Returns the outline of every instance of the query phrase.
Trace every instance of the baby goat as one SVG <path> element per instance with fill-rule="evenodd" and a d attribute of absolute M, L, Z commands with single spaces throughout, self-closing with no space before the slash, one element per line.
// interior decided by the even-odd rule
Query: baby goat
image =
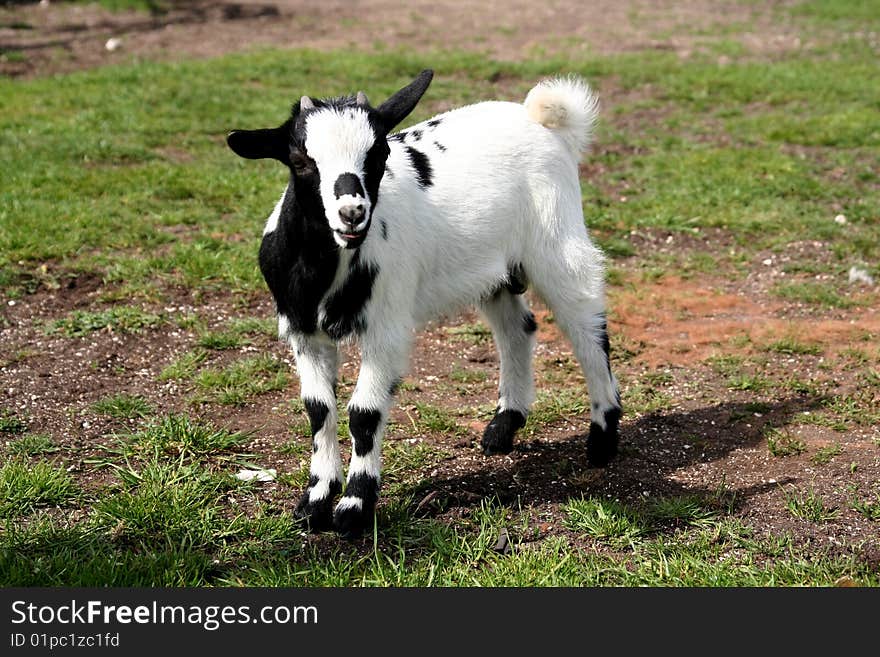
<path fill-rule="evenodd" d="M 427 321 L 467 304 L 477 304 L 491 326 L 500 356 L 499 406 L 481 440 L 486 455 L 511 452 L 515 432 L 524 425 L 534 396 L 532 361 L 536 324 L 523 296 L 528 283 L 547 304 L 571 343 L 585 375 L 591 402 L 591 425 L 586 447 L 590 464 L 604 466 L 616 453 L 621 409 L 617 383 L 610 369 L 605 309 L 603 253 L 589 240 L 582 212 L 577 162 L 589 142 L 598 104 L 585 83 L 573 78 L 545 81 L 532 88 L 524 103 L 484 102 L 453 110 L 395 134 L 388 133 L 416 107 L 434 74 L 427 69 L 375 109 L 364 94 L 328 99 L 303 98 L 293 106 L 290 118 L 276 129 L 232 131 L 227 140 L 232 151 L 245 158 L 274 158 L 290 168 L 290 181 L 266 223 L 259 258 L 261 270 L 277 304 L 279 334 L 293 350 L 314 440 L 309 484 L 295 512 L 315 530 L 332 526 L 345 537 L 357 537 L 372 521 L 380 483 L 380 446 L 393 395 L 407 367 L 415 330 Z M 352 449 L 345 492 L 333 510 L 334 499 L 343 492 L 343 471 L 337 438 L 336 383 L 339 341 L 358 339 L 363 363 L 348 407 Z"/>

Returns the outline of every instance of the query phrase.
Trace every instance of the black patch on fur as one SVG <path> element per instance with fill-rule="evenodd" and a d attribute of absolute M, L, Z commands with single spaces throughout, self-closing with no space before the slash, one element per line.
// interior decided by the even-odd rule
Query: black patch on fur
<path fill-rule="evenodd" d="M 395 134 L 394 134 L 387 137 L 388 142 L 389 141 L 404 141 L 406 134 L 406 132 L 400 132 Z"/>
<path fill-rule="evenodd" d="M 409 146 L 405 146 L 405 150 L 416 173 L 418 183 L 422 188 L 426 188 L 432 185 L 433 171 L 429 160 L 425 154 Z"/>
<path fill-rule="evenodd" d="M 379 482 L 376 478 L 365 473 L 358 473 L 349 477 L 345 490 L 345 496 L 361 499 L 362 503 L 361 510 L 353 507 L 338 510 L 334 513 L 333 522 L 334 528 L 342 537 L 350 540 L 360 538 L 368 525 L 372 525 L 376 503 L 378 499 Z"/>
<path fill-rule="evenodd" d="M 301 498 L 294 512 L 295 518 L 306 522 L 310 530 L 314 532 L 328 530 L 333 526 L 333 515 L 332 511 L 334 499 L 342 492 L 342 483 L 335 479 L 330 482 L 328 496 L 310 502 L 309 490 L 319 482 L 316 476 L 312 475 L 309 480 L 308 487 Z"/>
<path fill-rule="evenodd" d="M 387 225 L 386 221 L 383 218 L 380 222 L 380 226 L 382 238 L 387 241 L 388 237 Z"/>
<path fill-rule="evenodd" d="M 320 302 L 332 283 L 339 261 L 338 249 L 324 215 L 324 209 L 317 189 L 318 181 L 317 176 L 309 180 L 295 180 L 293 176 L 284 198 L 276 230 L 264 236 L 259 251 L 259 263 L 261 271 L 274 298 L 278 312 L 287 318 L 292 333 L 313 334 L 317 328 L 317 311 Z"/>
<path fill-rule="evenodd" d="M 438 126 L 442 121 L 442 119 L 438 118 L 436 119 L 432 119 L 427 122 L 427 126 L 434 128 Z"/>
<path fill-rule="evenodd" d="M 606 364 L 609 376 L 612 376 L 610 361 L 610 343 L 607 328 L 607 322 L 605 314 L 601 313 L 601 322 L 599 326 L 601 346 L 605 355 Z"/>
<path fill-rule="evenodd" d="M 324 403 L 320 401 L 307 398 L 303 400 L 305 408 L 309 417 L 311 430 L 313 436 L 319 432 L 323 426 L 329 412 L 328 406 Z"/>
<path fill-rule="evenodd" d="M 520 412 L 515 410 L 506 410 L 502 411 L 496 410 L 496 414 L 485 429 L 481 442 L 483 453 L 489 455 L 509 453 L 513 448 L 513 439 L 516 431 L 524 426 L 527 418 Z"/>
<path fill-rule="evenodd" d="M 352 173 L 342 173 L 337 179 L 334 184 L 334 193 L 337 199 L 344 195 L 348 195 L 365 197 L 365 193 L 358 177 Z"/>
<path fill-rule="evenodd" d="M 433 142 L 436 148 L 442 152 L 444 152 L 448 149 L 445 146 L 436 141 Z"/>
<path fill-rule="evenodd" d="M 596 467 L 605 467 L 616 455 L 618 450 L 619 434 L 619 423 L 621 415 L 620 407 L 610 409 L 604 413 L 605 429 L 595 422 L 591 422 L 590 430 L 587 441 L 587 457 L 590 464 Z"/>
<path fill-rule="evenodd" d="M 528 279 L 521 264 L 516 264 L 509 267 L 508 272 L 507 281 L 505 285 L 506 289 L 513 294 L 517 295 L 522 294 L 528 289 Z"/>
<path fill-rule="evenodd" d="M 350 476 L 346 485 L 344 495 L 347 496 L 359 498 L 364 501 L 364 507 L 370 506 L 374 506 L 378 498 L 379 487 L 379 483 L 378 479 L 368 474 L 361 472 Z"/>
<path fill-rule="evenodd" d="M 349 424 L 350 430 L 353 440 L 353 449 L 358 456 L 363 457 L 370 453 L 373 450 L 375 434 L 382 417 L 381 411 L 375 410 L 368 410 L 357 408 L 351 408 L 349 416 Z"/>
<path fill-rule="evenodd" d="M 523 328 L 526 333 L 530 334 L 535 333 L 537 329 L 537 325 L 535 317 L 532 312 L 527 312 L 523 317 Z"/>
<path fill-rule="evenodd" d="M 412 138 L 413 141 L 418 141 L 422 138 L 423 132 L 420 130 L 412 130 L 409 134 Z"/>
<path fill-rule="evenodd" d="M 339 289 L 332 293 L 324 305 L 325 317 L 320 327 L 334 340 L 339 340 L 351 334 L 361 334 L 366 327 L 363 311 L 371 296 L 374 282 L 378 272 L 378 267 L 369 263 L 362 262 L 359 250 L 352 258 L 346 280 Z"/>

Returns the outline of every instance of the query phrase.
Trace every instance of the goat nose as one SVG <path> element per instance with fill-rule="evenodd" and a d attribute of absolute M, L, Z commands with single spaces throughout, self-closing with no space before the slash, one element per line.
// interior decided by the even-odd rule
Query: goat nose
<path fill-rule="evenodd" d="M 354 226 L 364 219 L 365 209 L 363 204 L 356 204 L 354 205 L 348 205 L 344 206 L 339 209 L 339 216 L 343 223 L 349 226 Z"/>

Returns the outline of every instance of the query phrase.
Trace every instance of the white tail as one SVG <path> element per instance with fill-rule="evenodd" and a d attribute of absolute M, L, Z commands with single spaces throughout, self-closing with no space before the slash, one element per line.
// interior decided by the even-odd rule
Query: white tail
<path fill-rule="evenodd" d="M 531 89 L 524 102 L 527 115 L 531 120 L 557 132 L 563 139 L 577 161 L 591 141 L 593 130 L 598 116 L 599 106 L 598 99 L 584 81 L 576 77 L 546 79 Z"/>

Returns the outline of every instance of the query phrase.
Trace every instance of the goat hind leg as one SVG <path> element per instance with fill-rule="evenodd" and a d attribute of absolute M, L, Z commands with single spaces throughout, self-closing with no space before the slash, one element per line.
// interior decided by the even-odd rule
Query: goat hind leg
<path fill-rule="evenodd" d="M 534 317 L 521 294 L 515 294 L 503 288 L 481 304 L 481 309 L 492 329 L 500 360 L 499 400 L 494 417 L 486 427 L 481 443 L 485 455 L 509 453 L 513 447 L 513 441 L 516 431 L 524 426 L 529 409 L 534 399 L 534 385 L 532 363 L 536 326 Z"/>
<path fill-rule="evenodd" d="M 601 252 L 585 237 L 571 240 L 561 249 L 560 258 L 545 260 L 545 268 L 535 280 L 539 293 L 551 309 L 558 324 L 570 341 L 585 377 L 591 402 L 591 422 L 587 445 L 588 461 L 595 466 L 604 466 L 617 454 L 621 403 L 617 381 L 611 370 L 605 304 L 603 258 Z M 549 263 L 557 263 L 556 268 L 548 267 Z"/>

